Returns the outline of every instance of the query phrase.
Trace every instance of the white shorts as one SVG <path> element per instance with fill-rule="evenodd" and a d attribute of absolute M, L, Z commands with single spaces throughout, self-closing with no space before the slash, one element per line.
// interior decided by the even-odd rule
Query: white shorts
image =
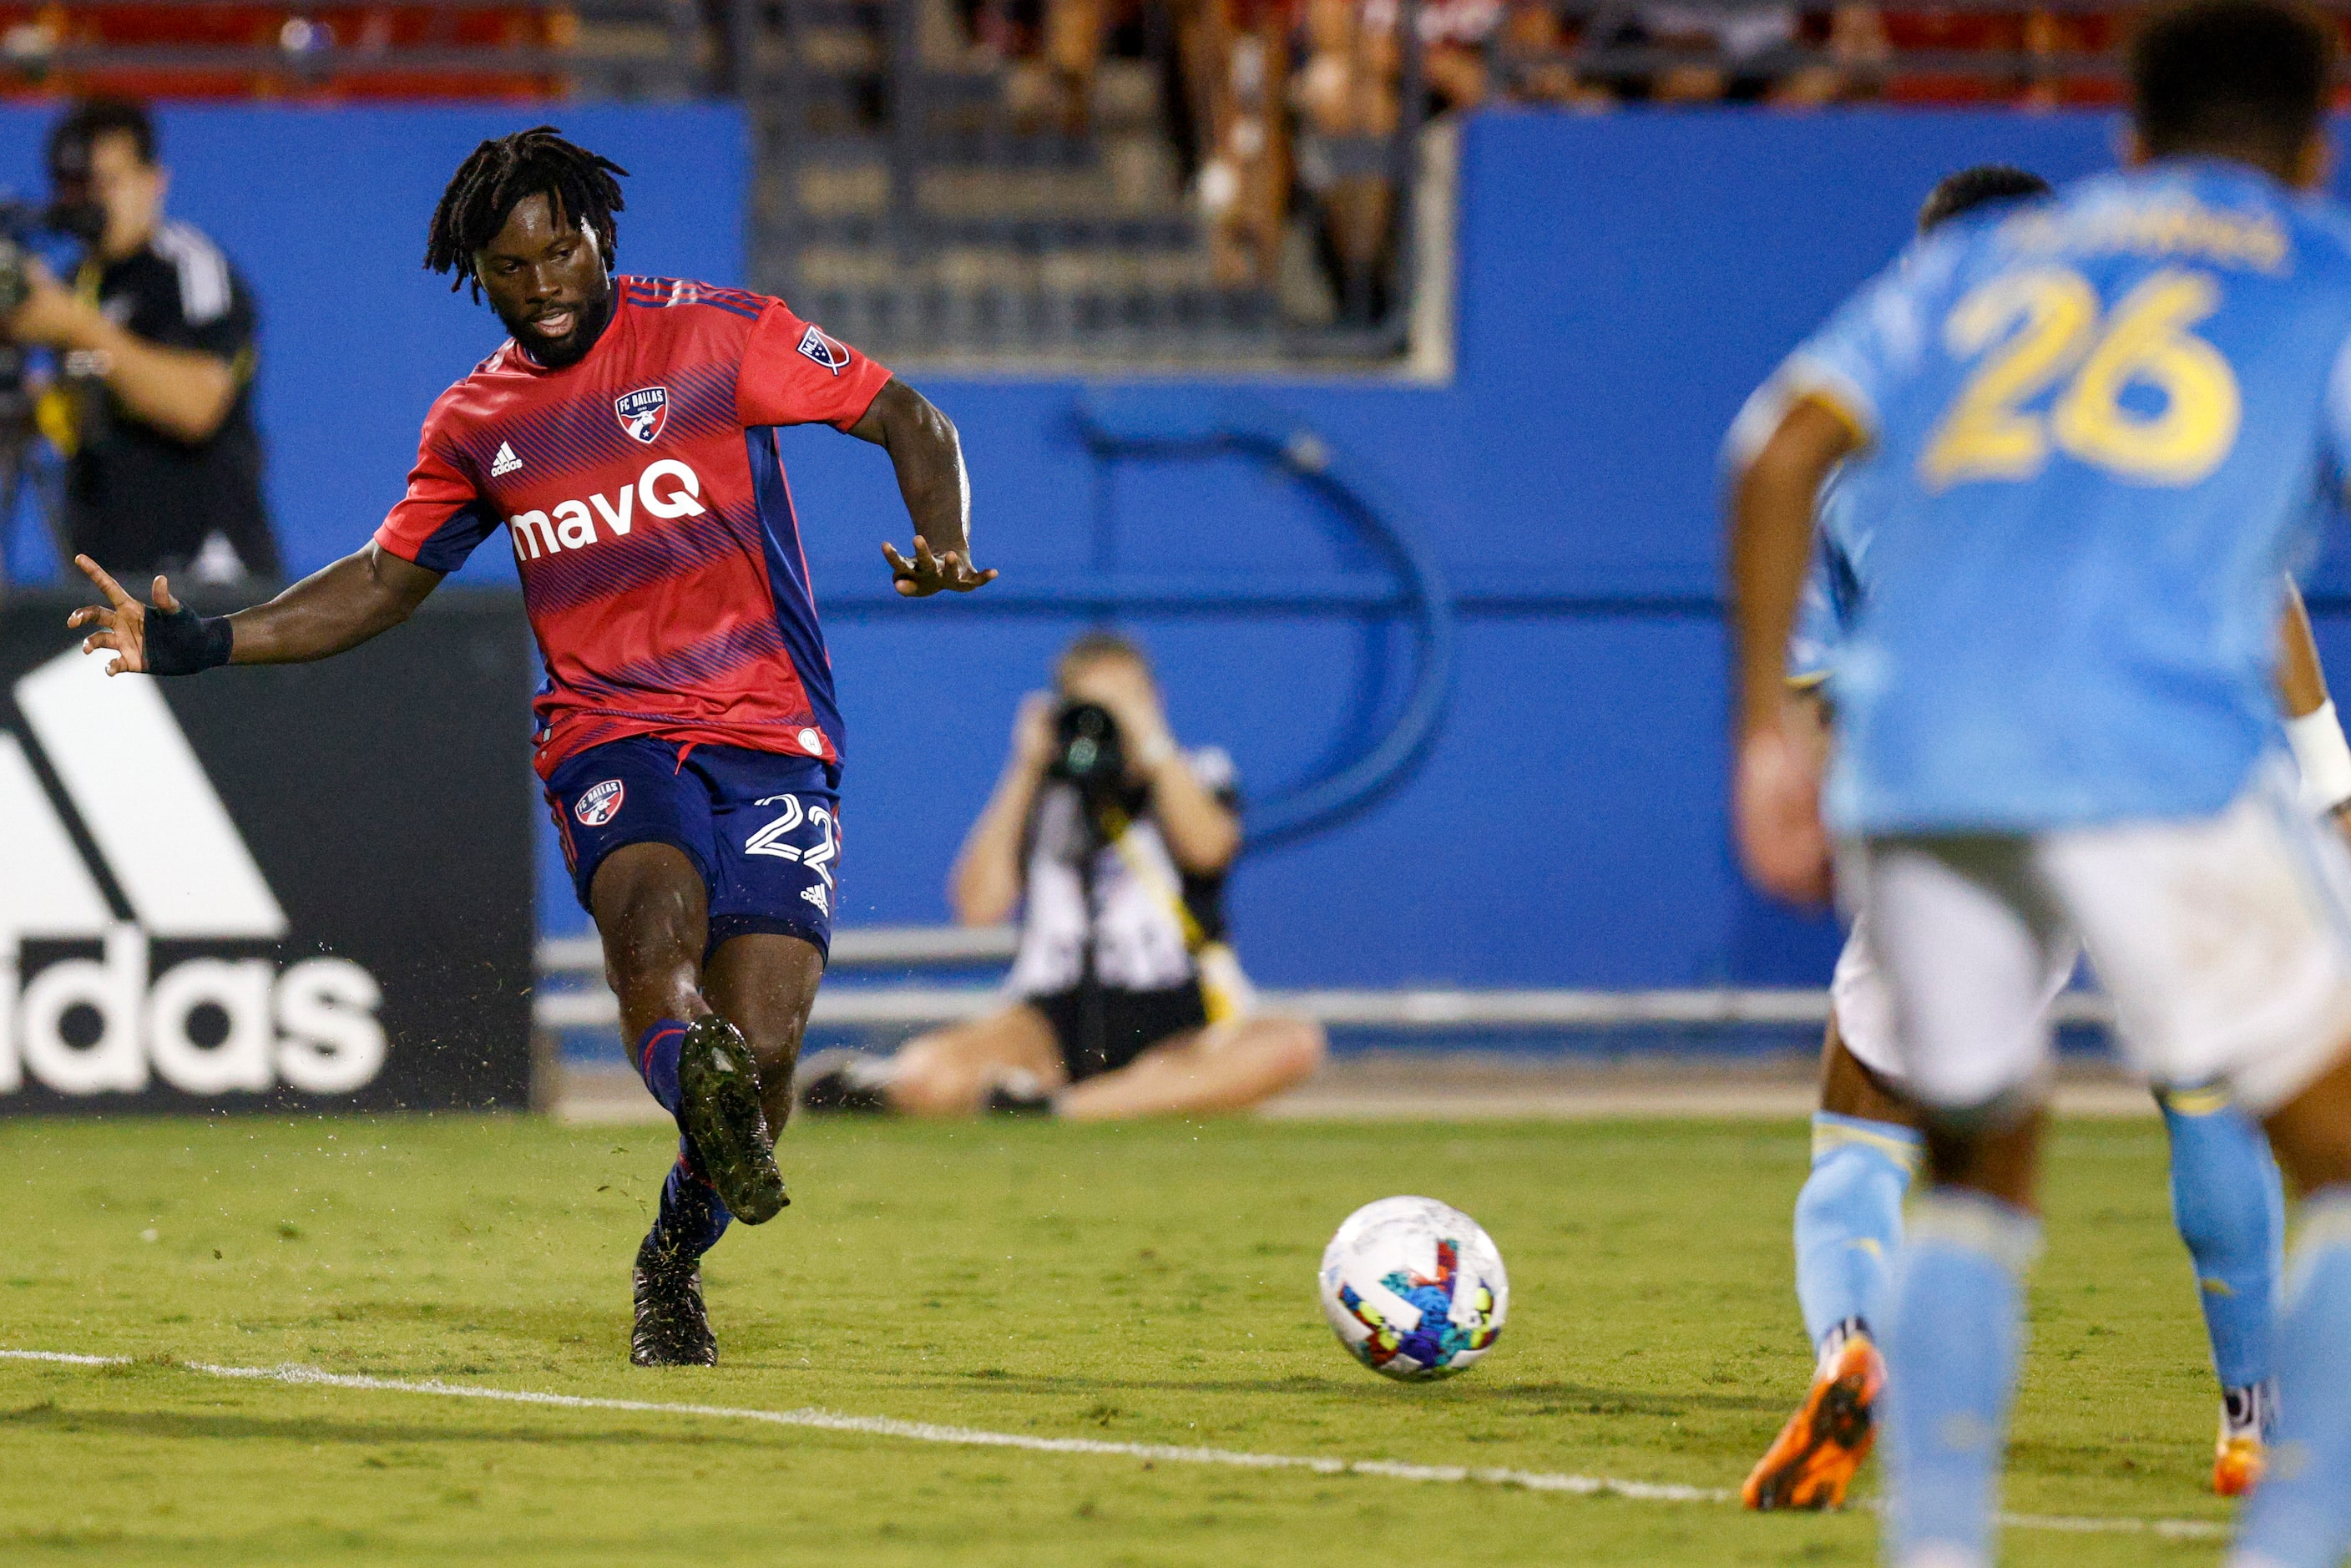
<path fill-rule="evenodd" d="M 1890 980 L 1872 945 L 1869 913 L 1865 905 L 1854 915 L 1845 944 L 1838 956 L 1829 990 L 1838 1039 L 1850 1055 L 1876 1076 L 1897 1090 L 1907 1090 L 1907 1076 L 1897 1041 L 1896 1002 Z M 2038 1009 L 2045 1014 L 2069 984 L 2079 961 L 2080 943 L 2069 937 L 2053 945 L 2043 977 Z"/>
<path fill-rule="evenodd" d="M 2351 1040 L 2351 859 L 2341 839 L 2299 810 L 2291 777 L 2265 768 L 2232 806 L 2214 818 L 2069 830 L 2041 835 L 1929 835 L 1879 838 L 1846 849 L 1843 878 L 1868 915 L 1867 942 L 1857 957 L 1852 1013 L 1839 993 L 1839 1029 L 1865 1066 L 1892 1056 L 1907 1091 L 1927 1105 L 1964 1110 L 2033 1089 L 2051 1063 L 2049 1005 L 2072 967 L 2077 932 L 2116 1007 L 2122 1047 L 2157 1088 L 2226 1083 L 2239 1102 L 2258 1114 L 2281 1105 L 2328 1068 Z"/>

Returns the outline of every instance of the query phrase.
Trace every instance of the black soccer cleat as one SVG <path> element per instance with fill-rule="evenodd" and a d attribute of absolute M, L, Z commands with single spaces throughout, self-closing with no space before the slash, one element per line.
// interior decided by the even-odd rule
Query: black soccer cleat
<path fill-rule="evenodd" d="M 639 1250 L 632 1276 L 634 1316 L 630 1352 L 630 1362 L 640 1366 L 716 1365 L 716 1345 L 705 1306 L 698 1267 L 653 1249 L 650 1236 Z"/>
<path fill-rule="evenodd" d="M 681 1119 L 708 1180 L 734 1217 L 754 1226 L 772 1218 L 789 1200 L 773 1154 L 773 1144 L 760 1102 L 758 1077 L 747 1043 L 731 1022 L 711 1014 L 687 1026 L 680 1053 Z"/>
<path fill-rule="evenodd" d="M 803 1112 L 820 1114 L 886 1114 L 893 1110 L 886 1092 L 887 1066 L 861 1052 L 846 1050 L 823 1051 L 803 1063 L 796 1082 L 798 1105 Z"/>

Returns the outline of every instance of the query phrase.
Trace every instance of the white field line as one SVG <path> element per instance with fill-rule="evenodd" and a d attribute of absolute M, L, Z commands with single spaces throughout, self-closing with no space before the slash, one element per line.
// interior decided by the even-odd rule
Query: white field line
<path fill-rule="evenodd" d="M 1134 1458 L 1149 1461 L 1371 1477 L 1398 1480 L 1479 1484 L 1578 1495 L 1606 1495 L 1641 1501 L 1726 1504 L 1738 1500 L 1733 1490 L 1559 1473 L 1259 1453 L 1199 1447 L 1029 1436 L 805 1408 L 782 1411 L 696 1404 L 621 1399 L 339 1374 L 305 1366 L 241 1367 L 169 1359 L 157 1364 L 219 1378 L 483 1400 L 545 1407 L 669 1415 L 853 1433 L 924 1443 Z M 2179 1539 L 2219 1538 L 2228 1527 L 2210 1521 L 2006 1514 L 2001 1521 L 2011 1528 L 2083 1533 L 2144 1533 Z M 0 1348 L 0 1360 L 97 1366 L 131 1365 L 135 1358 Z"/>

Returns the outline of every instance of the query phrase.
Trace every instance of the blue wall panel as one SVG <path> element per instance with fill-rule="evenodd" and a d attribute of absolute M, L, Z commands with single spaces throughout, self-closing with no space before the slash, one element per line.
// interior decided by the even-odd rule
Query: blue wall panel
<path fill-rule="evenodd" d="M 1834 930 L 1760 904 L 1733 874 L 1723 829 L 1723 653 L 1717 614 L 1716 446 L 1739 402 L 1782 353 L 1901 245 L 1924 190 L 1951 167 L 1997 158 L 2067 177 L 2105 162 L 2116 126 L 2098 115 L 1704 112 L 1583 117 L 1502 112 L 1472 122 L 1464 145 L 1458 375 L 1447 386 L 1290 380 L 1177 385 L 1180 396 L 1249 399 L 1310 426 L 1377 477 L 1465 596 L 1458 674 L 1442 736 L 1420 769 L 1343 829 L 1249 859 L 1234 891 L 1244 957 L 1275 984 L 1658 985 L 1820 982 Z M 426 403 L 498 339 L 492 319 L 417 268 L 425 218 L 447 172 L 476 139 L 528 122 L 521 111 L 175 110 L 163 121 L 178 208 L 218 235 L 255 281 L 267 322 L 263 402 L 288 556 L 305 570 L 353 548 L 398 491 Z M 1017 696 L 1036 686 L 1084 612 L 988 601 L 906 604 L 889 599 L 877 545 L 906 530 L 882 454 L 820 429 L 789 434 L 786 447 L 851 730 L 844 915 L 858 923 L 940 920 L 946 861 L 998 768 Z M 1382 570 L 1299 484 L 1250 461 L 1100 465 L 1081 440 L 1076 381 L 919 377 L 967 441 L 982 559 L 1006 570 L 1003 591 L 1114 570 L 1243 586 Z M 1413 658 L 1400 622 L 1266 611 L 1239 617 L 1130 617 L 1162 663 L 1180 733 L 1234 751 L 1253 796 L 1278 794 L 1394 709 Z M 633 169 L 621 255 L 632 269 L 738 277 L 745 172 L 741 122 L 719 109 L 564 110 L 565 130 Z M 31 177 L 40 120 L 0 111 L 0 184 Z M 581 924 L 559 874 L 546 877 L 549 927 Z M 485 549 L 468 576 L 509 581 L 503 550 Z"/>

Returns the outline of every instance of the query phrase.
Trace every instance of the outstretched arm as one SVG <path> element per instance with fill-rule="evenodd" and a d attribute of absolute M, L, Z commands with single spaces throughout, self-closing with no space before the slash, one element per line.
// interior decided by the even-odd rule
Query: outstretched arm
<path fill-rule="evenodd" d="M 269 601 L 224 617 L 201 620 L 173 598 L 164 577 L 154 579 L 152 605 L 142 605 L 86 555 L 75 562 L 107 596 L 107 605 L 79 608 L 68 618 L 70 628 L 95 627 L 83 644 L 85 653 L 106 648 L 118 653 L 107 674 L 187 674 L 224 663 L 265 664 L 308 662 L 341 653 L 403 622 L 439 584 L 444 575 L 414 565 L 372 543 L 295 584 Z"/>
<path fill-rule="evenodd" d="M 1783 703 L 1786 649 L 1811 549 L 1815 503 L 1821 483 L 1858 442 L 1852 427 L 1823 402 L 1803 397 L 1789 407 L 1774 431 L 1738 477 L 1732 506 L 1730 549 L 1737 743 L 1734 824 L 1743 861 L 1757 884 L 1782 897 L 1817 904 L 1829 894 L 1829 846 L 1818 815 L 1820 757 L 1785 728 Z"/>
<path fill-rule="evenodd" d="M 978 571 L 972 566 L 969 533 L 969 486 L 956 428 L 938 409 L 911 387 L 893 376 L 849 433 L 880 445 L 890 454 L 906 507 L 915 528 L 914 554 L 910 560 L 886 541 L 883 546 L 898 593 L 914 598 L 943 591 L 969 591 L 997 578 L 996 570 Z"/>

